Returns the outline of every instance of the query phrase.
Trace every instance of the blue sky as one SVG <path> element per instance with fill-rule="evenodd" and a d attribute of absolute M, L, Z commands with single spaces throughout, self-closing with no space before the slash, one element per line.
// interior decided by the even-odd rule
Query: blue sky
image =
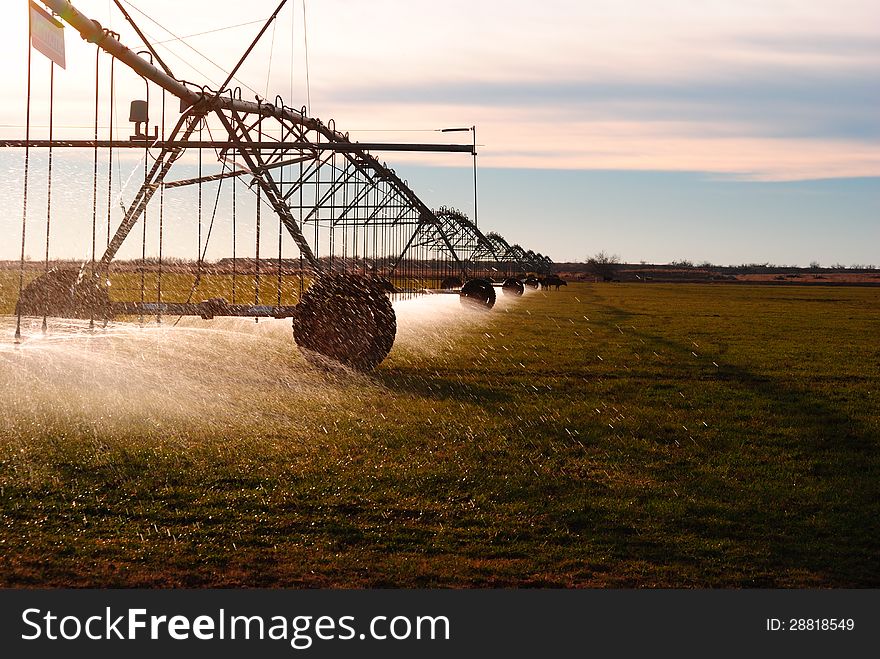
<path fill-rule="evenodd" d="M 486 168 L 479 171 L 480 225 L 484 230 L 498 229 L 504 234 L 560 261 L 581 261 L 601 250 L 619 255 L 628 262 L 666 263 L 682 259 L 719 264 L 764 263 L 806 265 L 815 260 L 825 265 L 880 264 L 880 178 L 853 178 L 795 181 L 743 181 L 695 172 L 500 169 Z M 411 166 L 399 169 L 429 202 L 440 203 L 450 189 L 457 189 L 460 207 L 472 208 L 470 170 Z"/>
<path fill-rule="evenodd" d="M 579 260 L 601 249 L 632 261 L 708 260 L 718 263 L 880 263 L 880 3 L 867 0 L 704 0 L 590 0 L 446 2 L 378 0 L 368 3 L 328 0 L 307 3 L 309 66 L 306 77 L 302 0 L 291 0 L 242 72 L 246 96 L 281 94 L 290 105 L 309 105 L 310 112 L 362 140 L 431 141 L 452 136 L 433 132 L 440 127 L 476 125 L 480 148 L 479 225 L 561 261 Z M 170 36 L 131 7 L 148 10 L 152 19 L 181 36 L 234 25 L 239 27 L 189 38 L 188 43 L 219 65 L 230 68 L 260 25 L 250 23 L 272 12 L 276 0 L 249 2 L 131 0 L 130 9 L 154 42 Z M 453 204 L 473 214 L 470 163 L 466 156 L 387 154 L 386 158 L 431 205 Z M 0 106 L 0 135 L 20 138 L 24 106 L 25 2 L 12 6 L 0 29 L 0 54 L 6 64 L 0 76 L 12 99 Z M 90 47 L 68 34 L 68 69 L 56 77 L 59 113 L 67 126 L 88 126 L 94 55 Z M 216 66 L 176 41 L 160 46 L 178 77 L 209 82 L 224 77 Z M 138 42 L 104 0 L 75 0 L 81 11 L 120 31 L 131 46 Z M 12 190 L 20 166 L 11 153 L 1 160 L 5 207 L 17 204 Z M 0 219 L 0 259 L 15 251 L 14 212 Z M 120 75 L 120 98 L 136 98 L 139 81 Z M 46 64 L 35 54 L 38 96 L 45 93 Z M 34 124 L 46 125 L 39 112 Z"/>

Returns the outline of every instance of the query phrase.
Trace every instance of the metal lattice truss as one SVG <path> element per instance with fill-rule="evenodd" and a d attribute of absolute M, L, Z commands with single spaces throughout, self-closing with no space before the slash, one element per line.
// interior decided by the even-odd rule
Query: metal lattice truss
<path fill-rule="evenodd" d="M 174 78 L 162 62 L 162 70 L 125 47 L 110 32 L 84 16 L 64 0 L 45 0 L 45 4 L 90 41 L 177 97 L 185 109 L 169 133 L 151 145 L 159 154 L 99 262 L 106 269 L 158 190 L 232 177 L 245 177 L 282 222 L 311 271 L 359 269 L 393 278 L 406 258 L 453 261 L 451 265 L 463 275 L 476 270 L 485 270 L 485 263 L 508 264 L 503 270 L 537 271 L 546 265 L 542 257 L 520 249 L 500 251 L 463 214 L 446 208 L 434 214 L 395 172 L 370 153 L 370 146 L 379 146 L 386 150 L 396 146 L 352 143 L 347 135 L 311 116 L 280 103 L 242 101 L 239 91 L 199 88 Z M 213 148 L 223 166 L 222 172 L 205 177 L 173 181 L 168 178 L 174 164 L 187 149 Z M 425 145 L 396 145 L 407 150 L 474 152 L 470 145 Z M 196 138 L 209 123 L 218 128 L 222 136 L 206 142 Z"/>
<path fill-rule="evenodd" d="M 239 89 L 226 89 L 234 71 L 219 91 L 178 80 L 153 50 L 161 68 L 128 49 L 113 34 L 79 12 L 67 0 L 42 0 L 84 38 L 180 100 L 181 113 L 173 127 L 157 136 L 139 135 L 132 141 L 109 140 L 29 141 L 28 146 L 111 148 L 149 147 L 153 163 L 97 264 L 105 272 L 158 191 L 238 177 L 258 195 L 257 205 L 269 205 L 297 247 L 302 265 L 300 272 L 309 271 L 313 277 L 325 272 L 346 271 L 387 278 L 399 290 L 418 290 L 453 272 L 460 277 L 522 274 L 547 270 L 550 260 L 506 242 L 495 233 L 490 240 L 463 213 L 445 207 L 434 213 L 387 164 L 379 161 L 369 150 L 406 150 L 475 153 L 475 145 L 447 144 L 396 145 L 352 142 L 347 135 L 300 110 L 286 106 L 279 98 L 273 103 L 243 100 Z M 173 179 L 174 165 L 188 150 L 212 149 L 221 171 L 193 178 Z M 4 140 L 4 146 L 22 146 L 15 140 Z"/>
<path fill-rule="evenodd" d="M 0 140 L 0 146 L 25 147 L 26 164 L 30 147 L 49 148 L 48 186 L 51 191 L 52 148 L 86 148 L 94 150 L 91 269 L 49 269 L 49 216 L 47 212 L 45 273 L 22 289 L 27 212 L 27 175 L 25 180 L 17 338 L 22 315 L 51 316 L 104 320 L 129 315 L 182 315 L 293 318 L 294 336 L 303 349 L 360 368 L 374 368 L 389 352 L 397 326 L 387 293 L 454 292 L 466 303 L 490 309 L 495 301 L 494 286 L 509 295 L 523 295 L 523 280 L 550 272 L 551 259 L 506 241 L 496 233 L 485 235 L 460 211 L 444 207 L 436 211 L 429 208 L 397 174 L 371 152 L 382 151 L 459 152 L 476 156 L 476 145 L 454 144 L 399 144 L 354 142 L 334 126 L 286 105 L 278 96 L 274 102 L 243 100 L 240 88 L 228 88 L 233 77 L 284 5 L 283 0 L 218 90 L 177 79 L 122 7 L 116 3 L 149 50 L 148 59 L 124 46 L 116 34 L 80 13 L 66 0 L 42 0 L 43 4 L 97 48 L 128 67 L 146 82 L 147 101 L 133 100 L 130 120 L 137 126 L 130 140 L 98 140 L 99 66 L 95 68 L 95 140 Z M 232 270 L 230 302 L 223 296 L 194 302 L 218 204 L 202 241 L 202 187 L 217 182 L 217 200 L 223 180 L 243 181 L 254 195 L 254 258 L 239 271 L 236 250 L 236 184 L 232 186 Z M 162 297 L 163 213 L 166 191 L 189 186 L 198 187 L 198 250 L 193 286 L 184 300 Z M 108 182 L 107 244 L 101 256 L 96 251 L 98 149 L 118 149 L 144 150 L 144 179 L 112 233 Z M 132 233 L 141 235 L 140 301 L 111 299 L 108 292 L 111 263 Z M 147 209 L 158 192 L 159 215 L 158 253 L 155 288 L 147 292 Z M 278 220 L 277 260 L 261 258 L 261 211 L 266 207 Z M 162 130 L 149 135 L 149 83 L 162 88 Z M 237 273 L 253 274 L 253 295 L 246 304 L 236 300 Z M 261 292 L 261 263 L 278 274 L 271 304 Z M 198 176 L 180 177 L 184 167 L 175 167 L 187 153 L 198 154 Z M 166 122 L 165 97 L 169 94 L 179 99 L 180 116 Z M 284 232 L 298 250 L 298 258 L 282 258 Z M 298 279 L 298 294 L 283 284 L 284 277 Z M 214 156 L 206 172 L 203 168 L 203 150 Z"/>
<path fill-rule="evenodd" d="M 518 245 L 511 246 L 500 234 L 493 232 L 484 235 L 472 221 L 462 212 L 456 209 L 442 207 L 434 213 L 439 222 L 431 225 L 419 237 L 418 244 L 433 248 L 449 245 L 453 251 L 457 263 L 461 264 L 463 275 L 467 277 L 495 278 L 517 276 L 524 276 L 529 273 L 544 274 L 553 263 L 549 258 L 531 251 L 525 251 Z"/>
<path fill-rule="evenodd" d="M 216 91 L 182 82 L 126 48 L 112 35 L 63 0 L 45 0 L 46 4 L 88 40 L 180 99 L 183 112 L 169 133 L 149 144 L 155 153 L 153 165 L 101 258 L 100 265 L 106 269 L 158 190 L 233 177 L 244 177 L 280 219 L 310 270 L 317 272 L 332 268 L 345 269 L 355 263 L 360 268 L 384 269 L 386 275 L 395 273 L 418 234 L 429 232 L 439 238 L 436 247 L 454 259 L 457 253 L 436 216 L 394 171 L 368 152 L 371 144 L 353 143 L 344 133 L 283 104 L 245 101 L 233 90 Z M 173 181 L 169 175 L 175 163 L 188 149 L 214 148 L 223 171 L 210 176 Z M 469 145 L 405 145 L 405 150 L 473 152 Z M 131 146 L 130 142 L 117 143 L 82 140 L 67 146 Z M 197 137 L 212 124 L 222 135 L 205 142 Z M 338 250 L 335 240 L 343 241 L 342 262 L 330 263 Z M 325 261 L 320 258 L 321 248 L 332 256 Z M 58 140 L 50 146 L 66 146 Z M 387 150 L 396 145 L 380 145 Z"/>
<path fill-rule="evenodd" d="M 473 273 L 478 262 L 495 256 L 490 243 L 470 220 L 458 210 L 442 207 L 434 213 L 437 222 L 425 227 L 418 237 L 416 244 L 431 249 L 438 249 L 448 245 L 457 263 L 461 264 L 462 275 L 466 276 Z"/>
<path fill-rule="evenodd" d="M 107 267 L 154 194 L 163 185 L 170 188 L 230 177 L 245 177 L 277 214 L 309 267 L 316 272 L 324 270 L 368 269 L 389 276 L 394 274 L 417 234 L 429 232 L 438 237 L 436 248 L 453 255 L 457 253 L 436 216 L 393 171 L 343 133 L 286 106 L 252 103 L 200 91 L 164 141 L 155 143 L 161 149 L 152 168 L 100 261 Z M 211 177 L 170 181 L 166 180 L 173 164 L 187 148 L 207 147 L 216 149 L 224 171 Z M 224 141 L 206 144 L 192 139 L 195 129 L 208 119 L 218 120 L 226 132 Z M 321 260 L 321 246 L 329 255 Z"/>
<path fill-rule="evenodd" d="M 544 274 L 551 271 L 553 263 L 550 258 L 531 251 L 527 252 L 517 244 L 511 245 L 499 234 L 495 232 L 491 232 L 485 235 L 492 246 L 498 260 L 502 262 L 514 264 L 518 267 L 518 273 L 529 273 Z"/>

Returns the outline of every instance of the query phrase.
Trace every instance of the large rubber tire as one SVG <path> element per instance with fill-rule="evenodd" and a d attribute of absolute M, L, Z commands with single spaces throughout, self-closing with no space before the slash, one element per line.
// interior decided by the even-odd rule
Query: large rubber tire
<path fill-rule="evenodd" d="M 359 370 L 371 370 L 381 363 L 390 351 L 396 335 L 396 318 L 392 305 L 379 280 L 352 274 L 338 273 L 323 276 L 305 292 L 297 306 L 293 326 L 294 339 L 305 356 L 314 363 L 320 364 L 329 359 Z"/>
<path fill-rule="evenodd" d="M 492 283 L 484 279 L 471 279 L 461 288 L 460 295 L 460 300 L 464 305 L 474 308 L 487 310 L 492 308 L 496 301 L 496 294 Z"/>
<path fill-rule="evenodd" d="M 518 279 L 512 277 L 504 280 L 502 287 L 503 294 L 518 297 L 524 295 L 524 284 Z"/>
<path fill-rule="evenodd" d="M 113 317 L 107 282 L 99 276 L 83 270 L 72 268 L 55 268 L 31 281 L 24 289 L 16 306 L 16 313 L 26 316 L 44 316 L 83 319 L 109 320 Z"/>

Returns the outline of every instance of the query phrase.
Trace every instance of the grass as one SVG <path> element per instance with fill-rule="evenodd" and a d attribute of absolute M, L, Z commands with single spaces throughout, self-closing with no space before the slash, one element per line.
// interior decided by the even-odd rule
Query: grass
<path fill-rule="evenodd" d="M 212 298 L 221 298 L 240 304 L 256 303 L 258 297 L 260 304 L 294 305 L 298 303 L 301 293 L 311 285 L 311 278 L 283 275 L 279 291 L 277 272 L 269 266 L 261 273 L 258 288 L 253 275 L 205 274 L 197 283 L 192 264 L 187 264 L 185 272 L 177 271 L 163 272 L 161 276 L 162 301 L 167 303 L 196 302 Z M 156 272 L 138 272 L 133 266 L 124 271 L 112 273 L 109 294 L 111 301 L 141 301 L 141 291 L 146 302 L 157 302 L 160 279 Z M 0 270 L 0 314 L 13 314 L 18 294 L 19 281 L 17 269 Z M 393 277 L 388 281 L 402 292 L 437 287 L 437 278 Z M 43 269 L 32 264 L 24 271 L 23 282 L 24 286 L 43 273 Z"/>
<path fill-rule="evenodd" d="M 373 375 L 316 371 L 296 354 L 286 325 L 207 325 L 130 334 L 85 346 L 0 352 L 0 571 L 5 586 L 248 586 L 877 587 L 880 583 L 880 341 L 880 288 L 577 284 L 557 292 L 536 292 L 487 314 L 450 322 L 454 309 L 443 308 L 440 321 L 402 314 L 399 343 Z"/>

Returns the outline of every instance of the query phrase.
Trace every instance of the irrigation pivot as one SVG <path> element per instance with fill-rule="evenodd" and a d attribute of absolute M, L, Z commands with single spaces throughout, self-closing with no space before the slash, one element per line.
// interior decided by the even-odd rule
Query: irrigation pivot
<path fill-rule="evenodd" d="M 466 305 L 489 310 L 496 303 L 495 287 L 512 296 L 523 295 L 524 282 L 551 271 L 551 260 L 508 243 L 497 233 L 484 234 L 460 210 L 429 208 L 395 172 L 373 154 L 379 151 L 455 152 L 476 155 L 475 136 L 473 144 L 355 143 L 330 120 L 326 123 L 284 103 L 283 98 L 244 100 L 241 88 L 228 86 L 286 2 L 282 1 L 218 90 L 177 78 L 118 1 L 117 5 L 147 47 L 137 53 L 122 44 L 120 35 L 91 20 L 65 0 L 41 0 L 53 15 L 30 3 L 51 21 L 62 20 L 96 48 L 94 134 L 88 139 L 57 137 L 50 128 L 49 139 L 30 139 L 31 63 L 28 67 L 28 132 L 24 140 L 0 140 L 0 146 L 23 148 L 48 150 L 49 162 L 44 272 L 24 286 L 25 242 L 28 221 L 26 173 L 25 178 L 20 289 L 17 316 L 70 317 L 105 322 L 117 317 L 214 316 L 292 318 L 294 339 L 306 355 L 320 355 L 359 369 L 372 369 L 384 359 L 394 343 L 396 324 L 391 298 L 433 293 L 456 293 Z M 50 267 L 52 153 L 68 149 L 93 153 L 91 256 L 78 267 Z M 188 295 L 182 296 L 169 284 L 168 245 L 177 246 L 165 220 L 166 206 L 176 198 L 196 205 L 190 214 L 198 236 Z M 113 133 L 116 61 L 133 71 L 145 83 L 145 97 L 131 100 L 129 117 L 135 132 L 126 140 Z M 114 156 L 123 153 L 142 154 L 143 170 L 135 192 L 118 218 L 110 211 Z M 141 242 L 136 271 L 141 285 L 123 299 L 108 285 L 121 248 Z M 209 246 L 217 252 L 217 212 L 231 220 L 231 258 L 208 262 Z M 99 160 L 107 170 L 106 240 L 98 200 Z M 231 286 L 222 296 L 202 294 L 210 278 Z M 110 138 L 99 135 L 99 116 L 111 116 Z M 243 235 L 253 240 L 245 256 L 239 255 Z M 111 104 L 110 110 L 99 108 L 102 87 Z M 110 62 L 101 77 L 101 60 L 109 54 Z M 272 254 L 266 255 L 266 243 L 271 237 Z M 162 120 L 150 128 L 158 113 Z"/>

